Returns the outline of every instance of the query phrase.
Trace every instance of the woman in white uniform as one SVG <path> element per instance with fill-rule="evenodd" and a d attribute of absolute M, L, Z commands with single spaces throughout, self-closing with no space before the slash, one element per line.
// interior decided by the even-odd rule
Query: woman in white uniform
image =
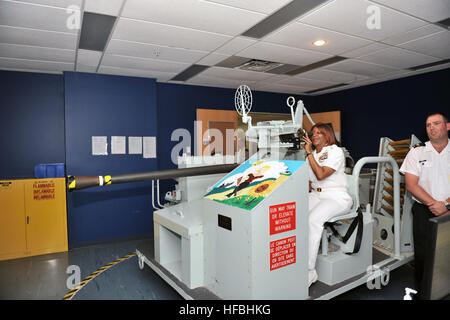
<path fill-rule="evenodd" d="M 336 145 L 336 140 L 333 131 L 329 125 L 321 123 L 317 123 L 312 128 L 312 135 L 311 140 L 306 134 L 303 138 L 310 168 L 309 219 L 309 286 L 313 283 L 317 281 L 318 277 L 315 266 L 322 234 L 324 227 L 324 223 L 333 217 L 343 214 L 351 208 L 352 204 L 352 199 L 347 190 L 347 180 L 345 172 L 345 157 L 341 148 Z"/>

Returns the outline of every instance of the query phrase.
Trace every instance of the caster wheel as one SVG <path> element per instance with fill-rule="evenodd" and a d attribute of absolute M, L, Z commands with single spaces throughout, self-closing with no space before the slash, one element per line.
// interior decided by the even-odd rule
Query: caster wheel
<path fill-rule="evenodd" d="M 140 270 L 143 270 L 145 265 L 144 260 L 145 259 L 141 256 L 139 256 L 138 259 L 138 265 Z"/>

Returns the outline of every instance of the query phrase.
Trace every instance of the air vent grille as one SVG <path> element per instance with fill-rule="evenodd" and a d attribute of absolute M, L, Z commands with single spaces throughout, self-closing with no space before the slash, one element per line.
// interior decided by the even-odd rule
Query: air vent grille
<path fill-rule="evenodd" d="M 274 62 L 259 60 L 253 59 L 237 67 L 239 69 L 243 70 L 261 72 L 265 72 L 275 68 L 279 67 L 284 64 Z"/>

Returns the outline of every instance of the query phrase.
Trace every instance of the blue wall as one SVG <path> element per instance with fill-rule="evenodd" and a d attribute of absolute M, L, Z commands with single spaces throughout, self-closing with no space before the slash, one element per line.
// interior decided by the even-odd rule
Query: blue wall
<path fill-rule="evenodd" d="M 19 178 L 30 178 L 34 176 L 34 165 L 48 163 L 65 163 L 64 144 L 64 99 L 63 76 L 59 75 L 5 71 L 0 71 L 0 179 Z"/>
<path fill-rule="evenodd" d="M 157 159 L 144 159 L 142 154 L 111 154 L 111 136 L 125 136 L 127 146 L 129 136 L 157 136 L 157 112 L 156 83 L 154 79 L 136 78 L 69 72 L 64 74 L 65 94 L 66 156 L 67 174 L 85 176 L 111 175 L 158 170 Z M 69 240 L 71 244 L 132 236 L 149 233 L 153 230 L 153 223 L 150 197 L 151 183 L 142 182 L 86 189 L 68 194 L 68 228 Z M 92 155 L 91 136 L 108 136 L 108 156 Z"/>

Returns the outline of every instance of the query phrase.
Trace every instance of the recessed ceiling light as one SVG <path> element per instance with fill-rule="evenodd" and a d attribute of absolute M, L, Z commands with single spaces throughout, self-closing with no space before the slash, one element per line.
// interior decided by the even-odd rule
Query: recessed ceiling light
<path fill-rule="evenodd" d="M 314 40 L 313 45 L 318 46 L 323 46 L 327 43 L 325 42 L 327 41 L 320 39 L 315 41 Z"/>

